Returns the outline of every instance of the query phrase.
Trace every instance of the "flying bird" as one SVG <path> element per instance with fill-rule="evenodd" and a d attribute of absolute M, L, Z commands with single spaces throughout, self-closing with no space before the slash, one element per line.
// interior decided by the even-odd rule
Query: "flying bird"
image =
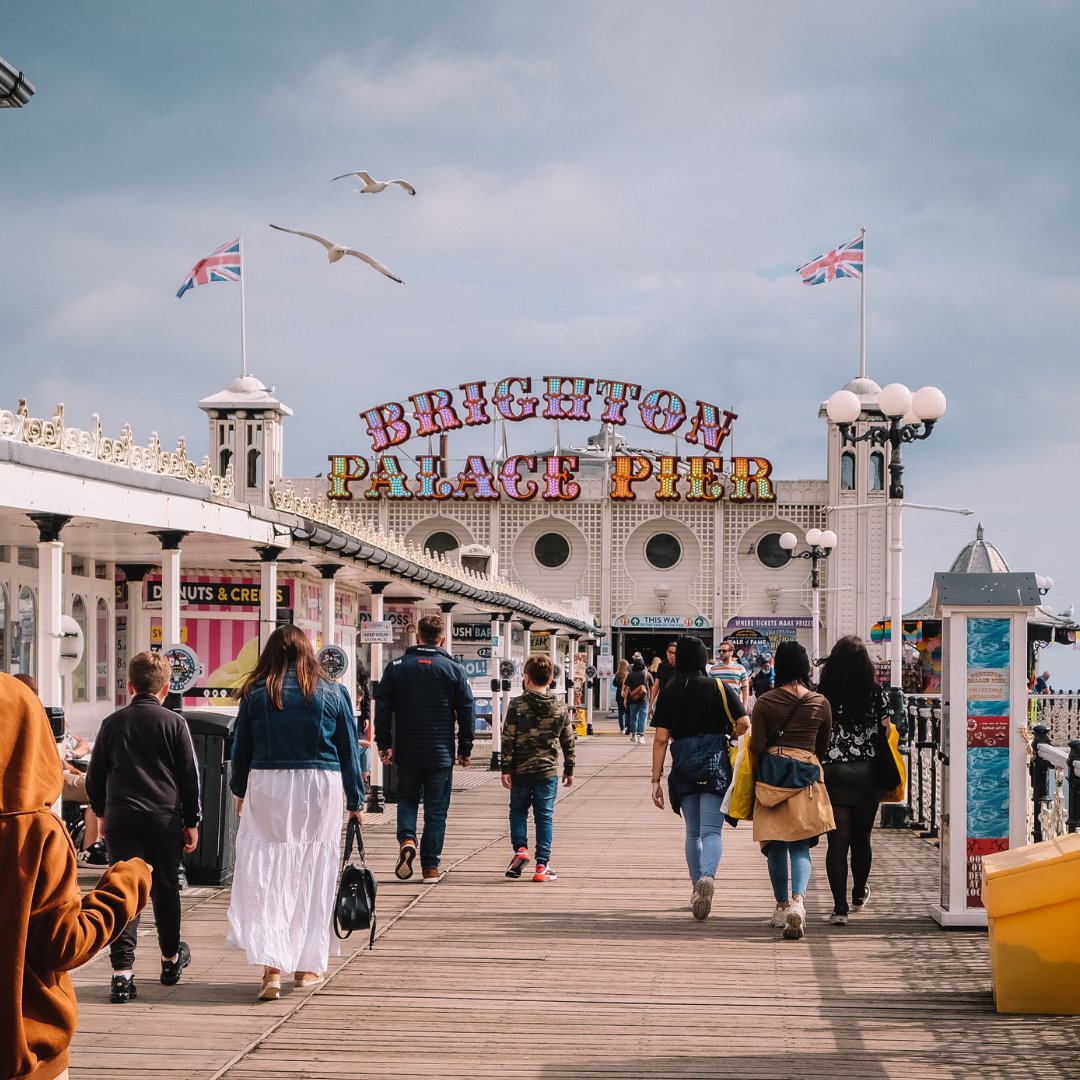
<path fill-rule="evenodd" d="M 404 284 L 403 280 L 396 276 L 387 268 L 364 252 L 336 244 L 318 235 L 270 224 L 271 227 L 277 230 L 308 238 L 317 242 L 326 249 L 331 263 L 337 262 L 346 255 L 355 256 L 368 264 L 381 273 L 397 283 Z"/>
<path fill-rule="evenodd" d="M 363 183 L 364 187 L 356 189 L 360 194 L 379 193 L 385 190 L 389 185 L 396 185 L 402 188 L 412 196 L 416 196 L 416 190 L 410 183 L 403 179 L 395 179 L 387 181 L 376 180 L 366 171 L 361 170 L 350 172 L 334 178 L 330 182 L 350 177 L 356 177 Z"/>

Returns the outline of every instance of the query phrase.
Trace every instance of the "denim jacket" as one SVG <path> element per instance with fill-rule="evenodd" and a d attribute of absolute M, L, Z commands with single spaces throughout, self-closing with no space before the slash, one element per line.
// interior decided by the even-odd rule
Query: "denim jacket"
<path fill-rule="evenodd" d="M 320 678 L 314 697 L 305 705 L 295 673 L 291 668 L 285 677 L 282 694 L 283 710 L 275 709 L 263 682 L 256 683 L 247 696 L 242 698 L 233 731 L 230 788 L 237 797 L 244 798 L 250 770 L 289 770 L 320 769 L 340 772 L 349 810 L 361 809 L 364 794 L 358 759 L 358 744 L 351 700 L 346 688 Z"/>

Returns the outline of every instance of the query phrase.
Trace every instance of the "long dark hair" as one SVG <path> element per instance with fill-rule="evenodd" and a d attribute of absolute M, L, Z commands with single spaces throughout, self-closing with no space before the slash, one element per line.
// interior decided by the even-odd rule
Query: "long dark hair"
<path fill-rule="evenodd" d="M 675 664 L 675 671 L 669 683 L 669 689 L 686 687 L 695 676 L 705 676 L 708 662 L 708 651 L 702 640 L 694 636 L 687 636 L 680 639 L 677 644 Z"/>
<path fill-rule="evenodd" d="M 793 682 L 801 682 L 807 689 L 811 688 L 810 675 L 810 661 L 805 648 L 795 640 L 784 640 L 779 643 L 774 654 L 774 680 L 776 687 Z"/>
<path fill-rule="evenodd" d="M 241 696 L 247 697 L 257 682 L 265 681 L 266 691 L 275 707 L 280 711 L 283 707 L 282 690 L 285 677 L 290 668 L 294 668 L 305 704 L 309 703 L 314 698 L 320 678 L 326 678 L 325 673 L 319 664 L 309 640 L 301 630 L 291 624 L 278 628 L 271 634 L 264 647 L 254 670 L 248 676 L 241 687 Z"/>
<path fill-rule="evenodd" d="M 852 718 L 858 717 L 868 712 L 877 690 L 874 666 L 863 641 L 860 637 L 852 635 L 838 639 L 822 667 L 818 689 L 829 701 L 835 716 L 842 714 Z"/>

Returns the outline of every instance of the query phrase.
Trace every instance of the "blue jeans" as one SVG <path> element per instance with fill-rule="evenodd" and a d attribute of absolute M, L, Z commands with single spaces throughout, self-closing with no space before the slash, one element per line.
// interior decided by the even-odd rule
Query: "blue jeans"
<path fill-rule="evenodd" d="M 789 900 L 788 885 L 789 881 L 788 866 L 790 860 L 791 880 L 791 896 L 799 895 L 805 896 L 812 869 L 809 841 L 805 840 L 795 842 L 773 841 L 769 842 L 767 853 L 768 867 L 775 899 L 780 903 Z"/>
<path fill-rule="evenodd" d="M 438 867 L 445 836 L 447 815 L 451 796 L 453 767 L 418 767 L 397 765 L 397 840 L 399 844 L 406 840 L 416 841 L 418 809 L 422 801 L 424 806 L 424 828 L 419 847 L 421 869 Z"/>
<path fill-rule="evenodd" d="M 638 735 L 644 735 L 648 711 L 648 699 L 639 703 L 629 702 L 627 708 L 627 727 L 631 734 Z"/>
<path fill-rule="evenodd" d="M 537 864 L 547 864 L 550 859 L 553 836 L 553 813 L 558 787 L 558 777 L 554 777 L 530 782 L 513 779 L 510 791 L 509 820 L 512 848 L 528 848 L 528 810 L 532 807 L 536 833 L 535 860 Z"/>
<path fill-rule="evenodd" d="M 715 877 L 722 853 L 722 831 L 724 816 L 721 811 L 722 796 L 708 792 L 698 792 L 683 797 L 680 803 L 680 813 L 685 823 L 685 856 L 691 882 L 695 883 L 703 876 Z"/>

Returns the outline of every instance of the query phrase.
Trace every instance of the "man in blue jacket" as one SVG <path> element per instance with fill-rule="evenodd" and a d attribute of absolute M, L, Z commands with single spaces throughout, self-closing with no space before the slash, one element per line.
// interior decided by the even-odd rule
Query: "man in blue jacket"
<path fill-rule="evenodd" d="M 411 878 L 417 849 L 417 817 L 421 800 L 424 806 L 425 822 L 419 850 L 423 882 L 437 882 L 451 792 L 453 765 L 469 766 L 474 738 L 473 696 L 463 668 L 443 649 L 444 623 L 438 615 L 421 618 L 417 627 L 419 642 L 387 667 L 375 696 L 375 741 L 383 764 L 397 766 L 397 838 L 400 850 L 395 873 L 400 880 Z"/>

